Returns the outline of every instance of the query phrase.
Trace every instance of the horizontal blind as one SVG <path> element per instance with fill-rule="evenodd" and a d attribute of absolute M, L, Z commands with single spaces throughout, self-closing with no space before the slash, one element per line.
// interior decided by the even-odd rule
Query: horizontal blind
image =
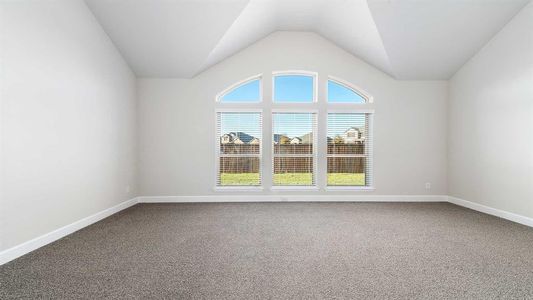
<path fill-rule="evenodd" d="M 217 161 L 218 165 L 217 172 L 217 186 L 260 186 L 262 181 L 261 178 L 261 156 L 262 134 L 262 115 L 258 112 L 217 112 Z"/>
<path fill-rule="evenodd" d="M 314 186 L 316 183 L 316 141 L 317 113 L 279 113 L 275 112 L 272 117 L 273 171 L 273 186 Z"/>
<path fill-rule="evenodd" d="M 371 114 L 365 113 L 328 113 L 327 128 L 327 186 L 372 186 L 373 173 L 372 160 L 372 139 Z"/>

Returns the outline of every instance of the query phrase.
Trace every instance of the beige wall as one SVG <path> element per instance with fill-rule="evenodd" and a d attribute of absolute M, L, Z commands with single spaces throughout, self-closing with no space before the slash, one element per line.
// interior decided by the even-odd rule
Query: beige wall
<path fill-rule="evenodd" d="M 180 195 L 212 195 L 215 179 L 215 113 L 215 95 L 230 85 L 245 78 L 261 73 L 268 75 L 273 71 L 288 70 L 306 70 L 318 72 L 319 87 L 323 86 L 328 75 L 339 77 L 364 89 L 374 97 L 374 103 L 371 107 L 375 109 L 374 125 L 375 183 L 376 190 L 372 192 L 350 192 L 362 194 L 403 194 L 410 195 L 425 194 L 446 195 L 446 117 L 447 81 L 398 81 L 340 49 L 318 35 L 310 33 L 277 32 L 191 79 L 138 79 L 140 145 L 140 194 L 145 196 Z M 270 99 L 270 81 L 265 79 L 266 100 Z M 431 183 L 430 191 L 425 188 L 425 182 Z M 191 141 L 197 144 L 193 147 L 189 146 Z M 264 194 L 271 193 L 267 189 Z"/>
<path fill-rule="evenodd" d="M 450 81 L 448 162 L 449 178 L 449 194 L 458 198 L 533 218 L 533 3 L 530 3 L 486 45 L 483 49 L 458 71 Z"/>
<path fill-rule="evenodd" d="M 1 122 L 0 183 L 0 250 L 6 249 L 64 226 L 136 196 L 136 112 L 135 77 L 83 1 L 61 0 L 57 1 L 3 1 L 0 5 L 0 41 L 1 82 L 0 105 Z"/>

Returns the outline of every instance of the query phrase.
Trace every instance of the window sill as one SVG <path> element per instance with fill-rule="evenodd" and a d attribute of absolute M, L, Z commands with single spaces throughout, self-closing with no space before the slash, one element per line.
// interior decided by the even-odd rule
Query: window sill
<path fill-rule="evenodd" d="M 262 191 L 264 187 L 260 186 L 216 186 L 215 188 L 214 186 L 214 191 L 232 191 L 230 192 L 239 191 L 247 192 L 250 191 Z"/>
<path fill-rule="evenodd" d="M 327 191 L 374 191 L 375 189 L 374 187 L 370 186 L 329 186 L 325 187 L 326 192 Z"/>
<path fill-rule="evenodd" d="M 271 190 L 275 191 L 278 190 L 283 190 L 288 191 L 292 190 L 297 191 L 307 191 L 305 190 L 312 191 L 317 191 L 320 189 L 316 186 L 273 186 L 272 185 Z"/>

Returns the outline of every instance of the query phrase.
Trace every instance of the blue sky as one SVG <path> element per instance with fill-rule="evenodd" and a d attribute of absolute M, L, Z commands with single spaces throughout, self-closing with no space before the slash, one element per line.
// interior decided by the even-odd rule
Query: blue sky
<path fill-rule="evenodd" d="M 330 80 L 328 83 L 328 101 L 336 103 L 363 103 L 365 102 L 364 98 L 363 98 L 352 90 L 347 88 L 344 86 Z"/>
<path fill-rule="evenodd" d="M 279 102 L 304 103 L 313 101 L 313 77 L 309 76 L 293 75 L 283 75 L 274 77 L 274 102 Z"/>
<path fill-rule="evenodd" d="M 353 127 L 360 128 L 364 128 L 365 124 L 365 114 L 345 113 L 347 114 L 328 114 L 327 129 L 327 136 L 333 138 L 338 135 L 342 135 L 348 128 Z"/>
<path fill-rule="evenodd" d="M 274 99 L 275 102 L 307 103 L 313 101 L 313 77 L 309 76 L 295 75 L 282 75 L 274 77 L 275 84 Z M 222 102 L 257 102 L 260 98 L 260 79 L 256 79 L 238 87 L 226 94 L 222 98 Z M 361 96 L 350 89 L 329 79 L 328 84 L 328 101 L 336 103 L 363 103 L 366 101 Z"/>
<path fill-rule="evenodd" d="M 312 76 L 290 75 L 275 76 L 275 85 L 274 100 L 281 102 L 311 102 L 313 98 L 313 80 Z M 308 113 L 275 113 L 273 116 L 273 134 L 282 134 L 291 137 L 299 137 L 312 131 L 313 121 L 313 115 Z M 223 113 L 221 116 L 221 124 L 222 134 L 233 132 L 244 132 L 255 137 L 259 137 L 261 133 L 259 113 Z M 340 135 L 347 129 L 351 127 L 364 127 L 365 121 L 364 114 L 341 114 L 329 115 L 328 122 L 327 136 L 332 137 Z M 260 98 L 260 80 L 257 79 L 240 86 L 222 97 L 222 101 L 243 102 L 258 101 Z M 362 97 L 344 86 L 332 81 L 328 81 L 328 98 L 330 102 L 353 103 L 365 102 Z"/>
<path fill-rule="evenodd" d="M 243 132 L 250 135 L 254 137 L 261 137 L 261 129 L 260 124 L 261 117 L 260 113 L 220 113 L 221 131 L 221 135 L 226 134 L 232 132 Z"/>
<path fill-rule="evenodd" d="M 274 113 L 272 123 L 273 121 L 273 134 L 280 134 L 285 135 L 289 137 L 300 137 L 305 134 L 312 132 L 313 124 L 315 118 L 313 114 L 309 113 Z"/>
<path fill-rule="evenodd" d="M 257 79 L 252 81 L 238 87 L 226 94 L 222 98 L 222 102 L 228 101 L 229 102 L 255 102 L 259 101 L 260 97 L 260 81 L 261 80 Z"/>

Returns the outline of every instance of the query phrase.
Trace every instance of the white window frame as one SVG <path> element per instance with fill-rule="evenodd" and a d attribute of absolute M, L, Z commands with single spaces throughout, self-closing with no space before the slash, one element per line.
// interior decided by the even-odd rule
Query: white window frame
<path fill-rule="evenodd" d="M 270 113 L 272 117 L 276 113 L 300 113 L 304 114 L 308 113 L 315 114 L 315 123 L 313 127 L 313 155 L 279 155 L 274 153 L 274 146 L 272 146 L 271 151 L 271 157 L 272 171 L 270 175 L 273 183 L 274 179 L 274 161 L 276 157 L 313 157 L 313 175 L 312 179 L 313 185 L 276 185 L 272 184 L 271 190 L 318 190 L 319 188 L 317 183 L 318 173 L 318 150 L 317 143 L 318 127 L 319 109 L 299 109 L 289 108 L 283 109 L 273 108 Z M 270 143 L 273 143 L 274 127 L 274 121 L 272 121 L 270 133 Z"/>
<path fill-rule="evenodd" d="M 258 113 L 261 115 L 261 119 L 262 120 L 264 116 L 262 109 L 253 109 L 231 108 L 220 108 L 215 110 L 215 139 L 216 137 L 215 146 L 215 183 L 214 190 L 219 191 L 259 191 L 263 190 L 263 178 L 262 174 L 263 170 L 263 142 L 264 138 L 265 137 L 261 136 L 259 149 L 259 154 L 231 155 L 222 155 L 220 152 L 220 133 L 218 123 L 218 113 Z M 260 185 L 230 185 L 224 186 L 218 185 L 218 179 L 220 168 L 220 157 L 238 157 L 240 156 L 245 157 L 259 157 L 259 179 Z M 263 127 L 263 122 L 261 121 L 261 127 L 260 129 L 262 133 Z"/>
<path fill-rule="evenodd" d="M 317 72 L 302 70 L 286 70 L 250 76 L 231 85 L 215 96 L 215 162 L 214 191 L 261 191 L 265 189 L 276 190 L 289 190 L 300 191 L 321 189 L 334 192 L 351 191 L 374 191 L 373 156 L 373 119 L 374 115 L 373 104 L 373 97 L 369 93 L 350 82 L 335 76 L 328 75 L 320 78 Z M 220 166 L 219 146 L 220 140 L 217 124 L 217 116 L 219 112 L 237 112 L 261 113 L 262 122 L 259 158 L 260 163 L 259 167 L 261 186 L 217 186 L 217 179 Z M 329 113 L 369 113 L 368 126 L 371 137 L 366 145 L 369 156 L 368 162 L 371 172 L 367 186 L 327 186 L 327 118 Z M 311 186 L 273 186 L 273 176 L 274 148 L 272 144 L 273 132 L 273 113 L 316 113 L 316 119 L 313 137 L 313 178 L 315 185 Z M 313 80 L 313 102 L 274 102 L 275 76 L 296 75 L 311 76 Z M 259 79 L 260 96 L 258 101 L 249 102 L 237 101 L 221 101 L 223 96 L 244 84 Z M 329 79 L 348 88 L 365 98 L 365 103 L 328 102 L 328 83 Z M 271 76 L 269 82 L 267 76 Z M 264 100 L 270 97 L 270 101 Z"/>
<path fill-rule="evenodd" d="M 318 73 L 316 72 L 301 70 L 289 70 L 287 71 L 276 71 L 272 72 L 272 97 L 271 102 L 277 105 L 307 105 L 319 102 L 318 101 L 318 83 L 317 85 L 318 77 Z M 313 86 L 313 98 L 311 102 L 292 102 L 288 100 L 280 101 L 275 101 L 275 78 L 278 76 L 304 76 L 312 78 Z"/>

